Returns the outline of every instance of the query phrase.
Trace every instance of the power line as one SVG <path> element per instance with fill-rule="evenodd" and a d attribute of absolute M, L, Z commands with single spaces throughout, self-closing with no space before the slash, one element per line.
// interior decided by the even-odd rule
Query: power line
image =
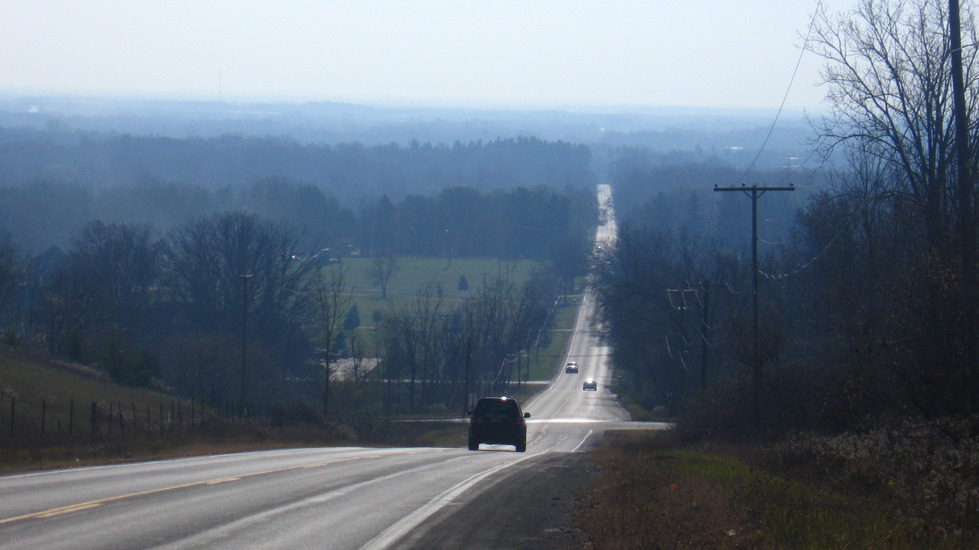
<path fill-rule="evenodd" d="M 796 79 L 803 57 L 806 51 L 805 44 L 808 44 L 813 29 L 816 21 L 816 15 L 822 2 L 817 3 L 817 10 L 813 13 L 803 46 L 797 59 L 793 72 L 773 121 L 769 128 L 765 138 L 756 155 L 743 174 L 740 179 L 745 179 L 757 162 L 765 148 L 773 133 L 776 125 L 784 109 L 785 104 Z"/>
<path fill-rule="evenodd" d="M 770 274 L 763 271 L 759 270 L 759 274 L 769 280 L 780 280 L 790 278 L 798 275 L 810 267 L 826 253 L 835 242 L 840 235 L 838 231 L 822 250 L 821 250 L 806 263 L 791 271 L 779 274 Z"/>

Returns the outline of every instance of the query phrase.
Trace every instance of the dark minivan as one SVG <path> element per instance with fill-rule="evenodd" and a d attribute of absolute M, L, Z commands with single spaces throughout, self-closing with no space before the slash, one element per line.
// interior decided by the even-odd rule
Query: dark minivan
<path fill-rule="evenodd" d="M 468 441 L 468 450 L 478 450 L 480 443 L 513 445 L 517 452 L 526 452 L 526 424 L 524 419 L 530 417 L 530 413 L 523 413 L 515 400 L 508 397 L 481 397 L 470 414 Z"/>

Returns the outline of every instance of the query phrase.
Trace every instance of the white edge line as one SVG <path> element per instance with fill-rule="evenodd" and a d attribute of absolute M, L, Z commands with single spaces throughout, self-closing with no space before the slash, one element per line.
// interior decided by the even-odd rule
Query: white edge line
<path fill-rule="evenodd" d="M 398 540 L 402 538 L 424 521 L 449 504 L 461 494 L 482 480 L 499 471 L 536 456 L 537 453 L 501 464 L 473 476 L 446 490 L 366 543 L 360 550 L 380 550 L 385 549 Z"/>
<path fill-rule="evenodd" d="M 572 451 L 573 453 L 578 452 L 578 451 L 586 442 L 593 433 L 593 429 L 590 429 L 581 441 Z"/>

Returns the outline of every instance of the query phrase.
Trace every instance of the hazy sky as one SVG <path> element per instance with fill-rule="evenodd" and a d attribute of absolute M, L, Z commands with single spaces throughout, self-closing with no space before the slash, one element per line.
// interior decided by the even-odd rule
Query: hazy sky
<path fill-rule="evenodd" d="M 777 108 L 789 84 L 817 0 L 268 0 L 263 2 L 236 0 L 1 0 L 0 5 L 0 70 L 7 93 L 22 94 L 42 92 L 131 93 L 214 99 L 275 99 L 366 102 L 408 102 L 434 105 L 521 106 L 625 105 Z M 817 87 L 819 60 L 807 53 L 786 104 L 790 108 L 820 109 L 825 90 Z M 850 9 L 857 0 L 824 0 L 832 12 Z"/>

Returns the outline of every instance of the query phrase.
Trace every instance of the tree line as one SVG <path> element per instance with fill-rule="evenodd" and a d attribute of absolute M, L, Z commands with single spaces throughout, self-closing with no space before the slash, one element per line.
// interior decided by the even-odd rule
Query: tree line
<path fill-rule="evenodd" d="M 0 130 L 0 227 L 4 234 L 0 302 L 7 343 L 43 349 L 58 356 L 99 366 L 119 382 L 140 385 L 161 383 L 187 396 L 212 395 L 235 401 L 301 399 L 329 408 L 329 379 L 322 380 L 322 362 L 353 353 L 356 344 L 369 354 L 390 353 L 393 361 L 410 360 L 399 346 L 384 344 L 368 350 L 337 323 L 335 263 L 350 255 L 374 258 L 384 273 L 397 266 L 396 258 L 405 255 L 452 258 L 488 257 L 538 260 L 550 268 L 538 281 L 569 284 L 587 269 L 590 232 L 597 216 L 588 147 L 521 137 L 441 146 L 426 144 L 367 146 L 356 143 L 328 145 L 302 144 L 286 138 L 221 137 L 180 139 L 80 132 L 55 125 L 45 130 L 7 128 Z M 387 374 L 424 380 L 423 397 L 460 371 L 429 360 L 418 373 L 387 361 Z M 398 319 L 402 330 L 378 330 L 376 337 L 404 338 L 410 311 L 397 309 L 373 321 L 379 327 L 390 327 Z M 491 359 L 473 366 L 472 381 L 499 355 L 515 354 L 516 339 L 494 339 Z M 493 293 L 496 300 L 522 300 L 522 288 Z M 487 326 L 470 312 L 467 327 Z M 461 399 L 462 390 L 434 397 Z M 457 316 L 444 304 L 441 315 Z M 485 343 L 471 337 L 477 350 Z"/>
<path fill-rule="evenodd" d="M 275 176 L 243 186 L 210 190 L 202 186 L 149 179 L 135 185 L 94 191 L 78 184 L 40 181 L 0 188 L 0 225 L 25 252 L 39 253 L 52 246 L 63 248 L 94 218 L 109 223 L 144 225 L 159 233 L 167 233 L 200 217 L 232 210 L 254 212 L 270 220 L 283 221 L 301 230 L 306 245 L 321 244 L 337 257 L 357 248 L 365 255 L 392 253 L 403 255 L 548 259 L 567 264 L 569 270 L 584 265 L 588 247 L 582 244 L 597 216 L 591 189 L 566 187 L 560 190 L 546 185 L 482 192 L 470 187 L 456 186 L 394 200 L 387 194 L 376 197 L 363 196 L 355 208 L 344 207 L 336 198 L 314 186 Z"/>
<path fill-rule="evenodd" d="M 742 433 L 754 429 L 782 432 L 863 430 L 913 417 L 941 425 L 979 413 L 979 367 L 975 360 L 976 326 L 970 322 L 969 286 L 975 287 L 975 270 L 963 269 L 963 258 L 975 258 L 975 244 L 961 235 L 976 232 L 975 199 L 961 193 L 962 185 L 975 189 L 975 175 L 958 171 L 952 100 L 948 3 L 934 0 L 883 2 L 861 1 L 852 15 L 836 18 L 821 10 L 808 47 L 828 61 L 825 72 L 833 114 L 818 126 L 824 152 L 846 153 L 847 165 L 828 173 L 827 183 L 794 210 L 792 226 L 761 250 L 757 348 L 753 343 L 751 248 L 725 237 L 657 225 L 651 212 L 622 224 L 616 245 L 595 260 L 599 302 L 619 366 L 644 404 L 672 408 L 700 433 Z M 974 73 L 975 48 L 964 50 L 968 139 L 966 165 L 975 166 L 979 156 L 979 74 Z M 761 361 L 762 415 L 752 419 L 752 363 Z M 976 43 L 976 27 L 970 11 L 962 22 L 963 43 Z M 723 229 L 750 235 L 749 220 Z M 783 202 L 775 194 L 759 199 L 760 208 Z M 750 208 L 749 199 L 727 192 L 735 200 Z M 780 184 L 778 180 L 747 183 Z"/>
<path fill-rule="evenodd" d="M 311 215 L 296 220 L 333 227 L 337 220 L 317 220 L 332 213 L 352 220 L 333 241 L 349 245 L 330 249 L 304 227 L 244 209 L 202 213 L 165 231 L 147 224 L 91 220 L 63 246 L 28 255 L 9 233 L 0 244 L 0 304 L 6 344 L 30 347 L 100 368 L 120 383 L 143 386 L 161 384 L 189 397 L 218 395 L 221 400 L 245 403 L 298 400 L 329 412 L 330 390 L 322 364 L 345 355 L 382 357 L 380 376 L 409 380 L 407 394 L 390 387 L 385 403 L 411 408 L 420 399 L 431 405 L 450 402 L 461 408 L 465 381 L 492 383 L 501 360 L 526 348 L 531 333 L 540 333 L 561 280 L 570 282 L 587 268 L 588 226 L 596 216 L 591 192 L 561 194 L 542 186 L 483 195 L 467 188 L 449 188 L 435 197 L 408 197 L 398 205 L 386 197 L 365 203 L 360 215 L 336 208 L 313 188 L 275 179 L 227 194 L 240 200 L 266 201 L 265 212 L 305 208 Z M 376 333 L 358 342 L 348 306 L 336 307 L 340 298 L 352 290 L 344 281 L 342 258 L 352 254 L 374 256 L 378 261 L 393 262 L 401 255 L 520 258 L 534 259 L 549 267 L 521 289 L 493 279 L 471 292 L 468 300 L 443 303 L 440 289 L 425 287 L 413 302 L 378 314 Z M 511 223 L 509 248 L 491 247 L 480 237 Z M 464 380 L 459 378 L 467 355 L 476 357 Z M 199 197 L 190 186 L 160 185 Z M 159 189 L 148 183 L 146 205 Z M 140 188 L 112 191 L 138 196 Z M 459 351 L 463 339 L 471 354 Z"/>
<path fill-rule="evenodd" d="M 500 138 L 490 141 L 456 142 L 451 145 L 413 142 L 407 144 L 365 145 L 360 143 L 304 144 L 287 137 L 249 137 L 232 134 L 213 138 L 175 138 L 78 131 L 53 126 L 47 129 L 0 128 L 0 186 L 10 186 L 41 180 L 78 184 L 86 188 L 99 190 L 133 186 L 148 179 L 189 184 L 213 190 L 242 185 L 274 175 L 319 187 L 346 205 L 355 205 L 365 197 L 388 195 L 397 201 L 411 194 L 432 194 L 435 190 L 455 186 L 471 187 L 483 192 L 544 184 L 557 188 L 590 186 L 594 178 L 589 147 L 560 141 L 544 141 L 532 137 Z"/>

